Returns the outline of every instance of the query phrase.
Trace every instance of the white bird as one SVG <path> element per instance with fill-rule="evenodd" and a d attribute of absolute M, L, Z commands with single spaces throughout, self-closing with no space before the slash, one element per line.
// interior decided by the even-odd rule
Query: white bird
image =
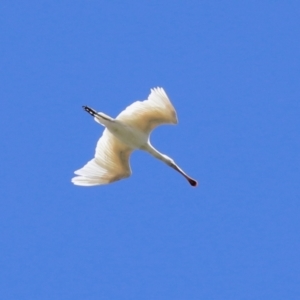
<path fill-rule="evenodd" d="M 129 106 L 114 119 L 101 112 L 97 112 L 93 109 L 83 105 L 84 110 L 93 116 L 95 121 L 106 127 L 102 135 L 97 144 L 95 157 L 80 169 L 75 171 L 76 177 L 72 178 L 72 182 L 76 185 L 85 186 L 90 186 L 108 184 L 121 179 L 129 177 L 132 174 L 129 162 L 129 158 L 133 150 L 140 149 L 148 152 L 157 158 L 161 160 L 184 176 L 192 186 L 197 186 L 197 181 L 188 176 L 183 170 L 181 170 L 171 158 L 159 152 L 151 145 L 149 137 L 152 130 L 159 125 L 164 124 L 178 124 L 176 112 L 163 88 L 151 88 L 151 92 L 147 100 L 135 102 Z"/>

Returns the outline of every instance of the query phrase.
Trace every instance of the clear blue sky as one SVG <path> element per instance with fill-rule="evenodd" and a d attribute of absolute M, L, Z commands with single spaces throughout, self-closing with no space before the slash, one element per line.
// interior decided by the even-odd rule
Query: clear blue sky
<path fill-rule="evenodd" d="M 248 299 L 300 299 L 300 190 L 299 186 L 300 172 L 300 5 L 299 1 L 56 1 L 5 1 L 0 2 L 0 75 L 1 123 L 0 299 L 18 299 L 139 299 L 151 300 Z M 163 126 L 156 129 L 151 136 L 154 146 L 171 157 L 189 174 L 201 183 L 193 189 L 178 173 L 146 153 L 136 151 L 131 158 L 133 177 L 110 185 L 91 188 L 78 187 L 71 184 L 72 173 L 93 157 L 96 143 L 103 130 L 80 106 L 87 104 L 114 117 L 133 101 L 146 99 L 151 87 L 164 87 L 178 112 L 179 126 Z"/>

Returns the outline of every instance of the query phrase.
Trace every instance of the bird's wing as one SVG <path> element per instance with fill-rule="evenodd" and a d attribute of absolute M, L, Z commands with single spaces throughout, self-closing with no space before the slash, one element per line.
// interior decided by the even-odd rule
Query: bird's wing
<path fill-rule="evenodd" d="M 72 182 L 76 185 L 86 186 L 99 185 L 107 184 L 130 176 L 131 174 L 131 170 L 129 162 L 129 157 L 133 150 L 133 149 L 124 144 L 111 134 L 106 128 L 102 135 L 97 144 L 96 150 L 95 157 L 79 170 L 75 171 L 76 177 L 72 178 Z"/>
<path fill-rule="evenodd" d="M 143 101 L 137 101 L 132 104 L 119 114 L 116 119 L 134 127 L 138 128 L 147 133 L 149 133 L 157 126 L 163 124 L 177 124 L 178 122 L 176 112 L 173 106 L 163 88 L 157 88 L 151 89 L 151 92 L 147 100 Z"/>

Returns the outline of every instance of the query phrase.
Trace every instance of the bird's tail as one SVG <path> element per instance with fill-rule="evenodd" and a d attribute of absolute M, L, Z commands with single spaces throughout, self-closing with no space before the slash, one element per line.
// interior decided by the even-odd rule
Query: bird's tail
<path fill-rule="evenodd" d="M 114 119 L 107 115 L 101 112 L 98 112 L 91 108 L 87 106 L 83 106 L 84 110 L 94 117 L 94 120 L 100 124 L 105 126 L 107 122 L 110 122 L 114 120 Z"/>

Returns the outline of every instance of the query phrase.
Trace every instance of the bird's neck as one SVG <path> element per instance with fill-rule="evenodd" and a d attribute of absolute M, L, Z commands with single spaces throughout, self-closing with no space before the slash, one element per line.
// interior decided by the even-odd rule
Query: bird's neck
<path fill-rule="evenodd" d="M 166 163 L 167 161 L 166 157 L 165 155 L 161 153 L 153 147 L 150 143 L 149 141 L 144 148 L 143 146 L 143 150 L 147 151 L 148 152 L 155 157 L 160 160 Z"/>

